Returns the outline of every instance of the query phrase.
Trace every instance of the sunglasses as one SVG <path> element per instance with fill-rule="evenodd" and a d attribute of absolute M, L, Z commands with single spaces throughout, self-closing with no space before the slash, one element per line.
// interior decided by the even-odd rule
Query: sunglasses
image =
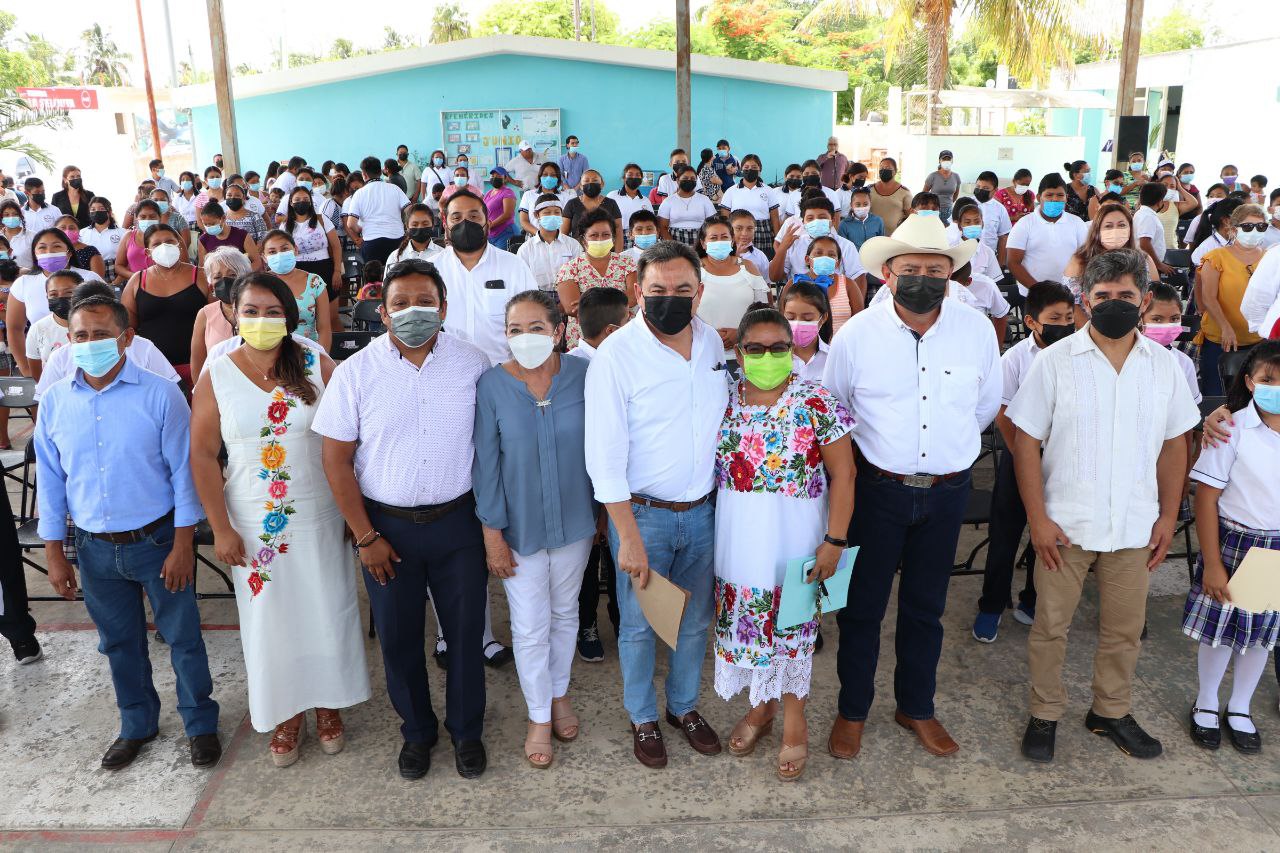
<path fill-rule="evenodd" d="M 742 349 L 745 354 L 751 356 L 760 356 L 767 353 L 777 355 L 790 352 L 792 348 L 790 343 L 780 342 L 767 347 L 762 344 L 754 343 L 742 345 Z"/>
<path fill-rule="evenodd" d="M 1249 232 L 1265 232 L 1269 226 L 1266 222 L 1261 223 L 1242 223 L 1236 226 L 1237 230 Z"/>

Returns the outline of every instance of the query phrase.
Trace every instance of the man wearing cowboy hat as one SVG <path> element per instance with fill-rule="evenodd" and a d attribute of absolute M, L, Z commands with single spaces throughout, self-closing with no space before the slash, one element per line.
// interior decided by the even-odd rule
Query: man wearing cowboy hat
<path fill-rule="evenodd" d="M 823 382 L 849 409 L 857 421 L 853 433 L 858 452 L 855 510 L 849 533 L 850 544 L 861 546 L 846 608 L 837 615 L 841 638 L 837 664 L 841 685 L 837 717 L 827 746 L 834 757 L 852 760 L 857 754 L 873 697 L 881 627 L 896 571 L 901 565 L 896 632 L 895 719 L 935 755 L 949 755 L 959 748 L 935 717 L 933 700 L 943 635 L 941 618 L 970 486 L 970 468 L 981 450 L 981 432 L 991 423 L 1001 403 L 1002 383 L 998 343 L 987 318 L 955 299 L 944 299 L 952 272 L 970 261 L 977 244 L 972 240 L 951 246 L 940 219 L 912 215 L 890 236 L 869 238 L 859 252 L 864 267 L 883 278 L 894 298 L 856 314 L 832 340 Z"/>

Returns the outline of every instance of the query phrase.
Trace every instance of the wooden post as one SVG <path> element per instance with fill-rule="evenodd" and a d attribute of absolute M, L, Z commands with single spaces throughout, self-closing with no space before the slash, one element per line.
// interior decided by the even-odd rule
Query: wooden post
<path fill-rule="evenodd" d="M 676 0 L 676 89 L 677 111 L 677 146 L 688 152 L 692 162 L 691 137 L 691 76 L 690 72 L 691 46 L 690 0 Z"/>
<path fill-rule="evenodd" d="M 159 159 L 163 158 L 153 86 L 150 73 L 142 11 L 141 0 L 135 0 L 141 50 L 143 64 L 145 89 L 149 112 L 154 154 L 152 159 Z"/>
<path fill-rule="evenodd" d="M 214 83 L 219 122 L 219 128 L 225 175 L 240 171 L 230 68 L 226 48 L 226 37 L 223 10 L 223 0 L 207 0 L 207 5 L 214 74 Z"/>
<path fill-rule="evenodd" d="M 1134 107 L 1142 25 L 1144 0 L 1126 0 L 1126 9 L 1123 27 L 1123 36 L 1119 66 L 1119 78 L 1117 88 L 1116 117 L 1116 127 L 1118 131 L 1120 117 L 1132 115 Z M 1118 144 L 1113 144 L 1113 168 L 1117 167 L 1120 161 L 1127 158 L 1127 152 L 1120 152 Z"/>
<path fill-rule="evenodd" d="M 575 40 L 581 40 L 581 0 L 574 0 L 573 7 L 574 35 Z"/>

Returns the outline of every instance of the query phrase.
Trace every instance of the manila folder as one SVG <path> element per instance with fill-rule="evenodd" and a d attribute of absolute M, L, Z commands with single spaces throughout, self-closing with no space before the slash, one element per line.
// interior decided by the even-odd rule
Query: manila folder
<path fill-rule="evenodd" d="M 1235 607 L 1246 612 L 1257 613 L 1280 610 L 1280 551 L 1253 547 L 1247 553 L 1228 584 L 1228 592 Z"/>
<path fill-rule="evenodd" d="M 672 650 L 676 649 L 681 621 L 690 596 L 689 592 L 677 586 L 665 577 L 651 570 L 645 588 L 641 589 L 633 583 L 633 591 L 645 617 L 654 631 Z"/>

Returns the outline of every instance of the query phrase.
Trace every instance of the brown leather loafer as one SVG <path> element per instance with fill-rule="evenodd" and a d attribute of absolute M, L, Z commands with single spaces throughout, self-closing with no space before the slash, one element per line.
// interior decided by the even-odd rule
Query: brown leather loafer
<path fill-rule="evenodd" d="M 705 720 L 696 710 L 690 711 L 683 716 L 678 718 L 668 710 L 665 717 L 669 725 L 682 729 L 690 745 L 698 752 L 704 755 L 716 755 L 722 751 L 722 745 L 718 736 Z"/>
<path fill-rule="evenodd" d="M 952 754 L 958 751 L 959 747 L 937 719 L 917 720 L 907 717 L 900 711 L 895 711 L 895 720 L 900 726 L 915 733 L 923 747 L 930 753 L 937 756 L 944 756 Z"/>
<path fill-rule="evenodd" d="M 835 758 L 845 760 L 851 760 L 859 754 L 865 721 L 851 721 L 837 715 L 828 740 L 828 751 Z"/>
<path fill-rule="evenodd" d="M 633 752 L 638 761 L 648 768 L 664 768 L 667 763 L 667 754 L 661 732 L 656 721 L 638 725 L 632 724 L 633 736 Z"/>

